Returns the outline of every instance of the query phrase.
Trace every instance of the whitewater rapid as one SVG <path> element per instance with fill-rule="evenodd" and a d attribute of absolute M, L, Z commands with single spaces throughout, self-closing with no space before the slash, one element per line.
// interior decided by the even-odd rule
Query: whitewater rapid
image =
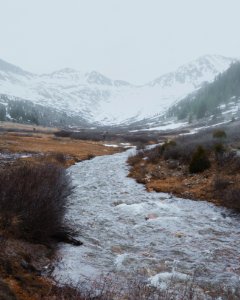
<path fill-rule="evenodd" d="M 173 276 L 183 281 L 189 276 L 194 276 L 198 282 L 209 283 L 213 285 L 223 284 L 231 287 L 238 286 L 240 281 L 240 218 L 231 211 L 206 202 L 180 199 L 164 193 L 148 193 L 142 185 L 127 177 L 128 169 L 126 162 L 128 155 L 134 150 L 129 150 L 123 153 L 99 157 L 76 164 L 69 169 L 75 189 L 70 199 L 69 208 L 67 217 L 79 232 L 79 239 L 85 244 L 80 247 L 62 244 L 59 250 L 59 259 L 55 267 L 54 276 L 60 281 L 77 283 L 83 278 L 94 278 L 103 273 L 126 277 L 141 274 L 155 284 L 160 284 Z M 149 213 L 155 218 L 146 220 Z"/>

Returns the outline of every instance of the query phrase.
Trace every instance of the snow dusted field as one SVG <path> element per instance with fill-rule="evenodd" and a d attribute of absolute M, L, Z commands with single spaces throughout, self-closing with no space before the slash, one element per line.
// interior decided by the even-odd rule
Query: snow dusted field
<path fill-rule="evenodd" d="M 228 287 L 235 287 L 240 285 L 240 237 L 239 218 L 227 210 L 208 203 L 175 198 L 168 194 L 146 192 L 143 186 L 136 183 L 133 179 L 127 178 L 128 168 L 125 162 L 132 149 L 126 152 L 109 156 L 98 157 L 92 160 L 79 163 L 69 169 L 75 186 L 75 191 L 70 200 L 68 218 L 79 231 L 79 237 L 85 244 L 81 247 L 74 247 L 70 245 L 62 245 L 59 250 L 60 259 L 56 264 L 54 276 L 62 282 L 77 282 L 86 277 L 92 279 L 97 277 L 101 274 L 114 274 L 121 277 L 133 277 L 140 272 L 153 284 L 162 287 L 174 276 L 176 281 L 183 282 L 195 273 L 195 280 L 200 284 L 211 284 L 215 286 L 222 284 Z"/>

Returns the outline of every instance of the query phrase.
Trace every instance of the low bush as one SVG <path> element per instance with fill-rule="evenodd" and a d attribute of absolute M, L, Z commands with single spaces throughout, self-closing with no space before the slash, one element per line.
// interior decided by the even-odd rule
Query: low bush
<path fill-rule="evenodd" d="M 213 183 L 215 191 L 218 191 L 216 192 L 220 191 L 220 192 L 226 189 L 230 184 L 229 180 L 227 180 L 223 178 L 217 177 L 214 181 L 214 185 Z"/>
<path fill-rule="evenodd" d="M 56 153 L 52 153 L 51 155 L 53 159 L 54 159 L 61 164 L 65 164 L 67 159 L 66 160 L 66 155 L 62 154 L 64 153 L 58 152 Z"/>
<path fill-rule="evenodd" d="M 148 160 L 148 162 L 149 162 L 153 164 L 157 164 L 159 161 L 162 155 L 162 147 L 160 146 L 158 146 L 154 148 L 149 150 L 145 153 Z"/>
<path fill-rule="evenodd" d="M 226 202 L 226 205 L 229 207 L 237 210 L 240 211 L 240 189 L 238 188 L 232 188 L 227 191 L 223 198 L 224 202 Z"/>
<path fill-rule="evenodd" d="M 95 156 L 94 154 L 88 154 L 87 156 L 87 160 L 90 160 L 96 157 Z"/>
<path fill-rule="evenodd" d="M 146 145 L 146 144 L 142 142 L 138 142 L 136 145 L 136 149 L 139 150 L 144 150 Z"/>
<path fill-rule="evenodd" d="M 216 143 L 215 145 L 214 143 L 213 149 L 215 156 L 216 161 L 218 165 L 222 165 L 224 161 L 224 155 L 226 151 L 226 150 L 223 144 L 221 143 Z"/>
<path fill-rule="evenodd" d="M 31 164 L 23 163 L 23 164 L 1 172 L 0 191 L 0 227 L 15 236 L 29 240 L 36 241 L 46 241 L 55 235 L 64 230 L 64 218 L 67 201 L 67 197 L 71 194 L 72 190 L 69 177 L 64 169 L 51 164 Z"/>
<path fill-rule="evenodd" d="M 144 157 L 144 152 L 142 151 L 138 151 L 136 154 L 132 155 L 131 154 L 128 158 L 128 161 L 127 161 L 129 165 L 133 166 L 139 163 Z"/>
<path fill-rule="evenodd" d="M 219 130 L 221 129 L 214 131 L 213 134 L 213 138 L 221 139 L 225 139 L 227 136 L 226 132 L 223 130 Z"/>
<path fill-rule="evenodd" d="M 165 160 L 173 159 L 176 160 L 180 159 L 182 156 L 181 152 L 179 147 L 172 147 L 174 148 L 169 148 L 164 151 L 164 155 L 163 156 Z"/>
<path fill-rule="evenodd" d="M 235 152 L 237 151 L 225 151 L 221 156 L 220 161 L 221 167 L 227 168 L 226 170 L 231 174 L 236 173 L 240 171 L 240 156 Z"/>
<path fill-rule="evenodd" d="M 199 145 L 197 149 L 195 152 L 192 157 L 189 167 L 190 174 L 191 173 L 198 173 L 202 172 L 207 169 L 210 168 L 211 164 L 206 152 L 204 148 L 200 146 Z"/>
<path fill-rule="evenodd" d="M 53 286 L 49 295 L 55 297 L 54 299 L 69 300 L 69 299 L 76 300 L 111 300 L 115 299 L 134 300 L 172 300 L 176 299 L 187 300 L 221 299 L 227 299 L 232 300 L 239 299 L 240 291 L 238 287 L 234 289 L 223 285 L 200 284 L 195 279 L 190 277 L 184 282 L 179 282 L 174 276 L 166 282 L 166 287 L 162 288 L 150 285 L 148 279 L 138 276 L 134 279 L 126 278 L 126 280 L 116 278 L 110 275 L 92 280 L 87 278 L 75 286 L 71 285 L 65 286 Z"/>
<path fill-rule="evenodd" d="M 223 154 L 226 150 L 223 144 L 222 143 L 218 143 L 214 145 L 213 149 L 216 155 L 221 154 Z"/>
<path fill-rule="evenodd" d="M 76 131 L 72 131 L 62 130 L 55 133 L 55 137 L 67 137 L 72 139 L 85 140 L 101 141 L 105 140 L 110 141 L 130 143 L 136 145 L 140 144 L 145 145 L 150 143 L 158 143 L 159 139 L 159 134 L 156 132 L 138 131 L 134 132 L 130 132 L 129 130 L 120 128 L 116 129 L 112 128 L 114 129 L 109 130 L 99 129 L 89 129 Z"/>
<path fill-rule="evenodd" d="M 17 298 L 14 294 L 9 285 L 6 283 L 1 279 L 0 280 L 0 299 L 5 300 L 17 300 Z"/>
<path fill-rule="evenodd" d="M 163 144 L 162 147 L 166 149 L 167 148 L 169 148 L 177 146 L 177 145 L 176 141 L 172 140 L 169 140 Z"/>

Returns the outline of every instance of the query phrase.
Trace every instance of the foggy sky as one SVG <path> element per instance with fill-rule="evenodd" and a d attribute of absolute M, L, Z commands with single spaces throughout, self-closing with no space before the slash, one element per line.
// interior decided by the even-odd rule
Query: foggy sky
<path fill-rule="evenodd" d="M 85 71 L 96 70 L 114 79 L 123 79 L 135 83 L 142 83 L 153 79 L 166 72 L 173 70 L 180 65 L 205 54 L 219 54 L 232 57 L 240 57 L 240 40 L 239 36 L 240 22 L 239 14 L 240 10 L 240 0 L 234 0 L 0 0 L 0 57 L 29 71 L 37 73 L 48 73 L 65 67 L 69 67 Z"/>

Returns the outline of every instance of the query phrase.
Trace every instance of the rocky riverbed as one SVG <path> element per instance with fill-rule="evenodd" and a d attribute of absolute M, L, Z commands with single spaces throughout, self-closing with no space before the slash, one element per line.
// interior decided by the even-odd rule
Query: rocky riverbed
<path fill-rule="evenodd" d="M 193 277 L 200 287 L 223 285 L 227 288 L 237 288 L 240 283 L 240 229 L 239 225 L 240 217 L 231 211 L 206 202 L 200 202 L 177 198 L 165 193 L 147 192 L 144 187 L 127 177 L 128 169 L 126 162 L 128 156 L 133 150 L 129 150 L 123 153 L 99 157 L 76 164 L 69 169 L 75 189 L 69 203 L 68 218 L 79 232 L 79 237 L 85 244 L 80 247 L 74 247 L 70 245 L 61 245 L 58 254 L 59 259 L 56 263 L 54 275 L 60 282 L 71 282 L 76 283 L 85 278 L 93 279 L 103 274 L 110 274 L 124 278 L 130 278 L 140 274 L 149 282 L 157 286 L 164 287 L 170 279 L 174 278 L 181 283 Z"/>

